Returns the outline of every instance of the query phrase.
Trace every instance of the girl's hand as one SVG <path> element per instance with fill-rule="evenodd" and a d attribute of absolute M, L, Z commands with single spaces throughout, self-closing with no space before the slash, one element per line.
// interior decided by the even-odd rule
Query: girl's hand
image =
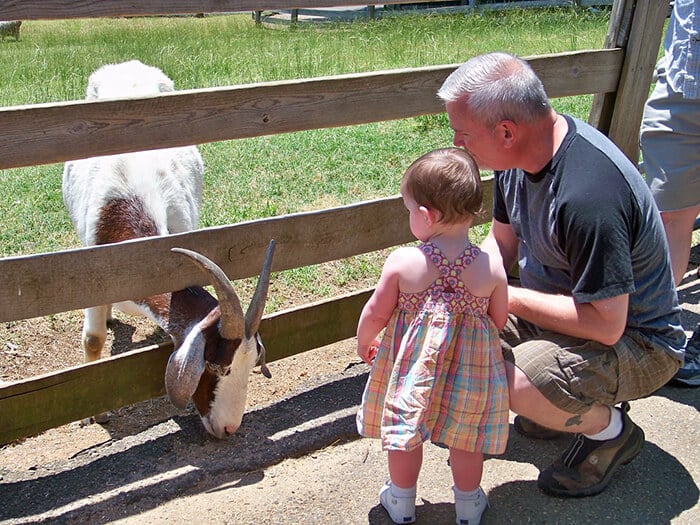
<path fill-rule="evenodd" d="M 380 342 L 376 338 L 371 344 L 362 346 L 358 345 L 357 352 L 360 358 L 366 363 L 371 365 L 373 361 L 377 354 Z"/>

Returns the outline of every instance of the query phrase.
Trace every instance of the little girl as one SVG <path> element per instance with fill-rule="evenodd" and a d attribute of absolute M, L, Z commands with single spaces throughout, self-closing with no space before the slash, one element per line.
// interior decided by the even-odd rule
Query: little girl
<path fill-rule="evenodd" d="M 508 433 L 508 390 L 498 331 L 505 325 L 507 314 L 507 283 L 505 269 L 468 241 L 468 230 L 481 207 L 482 193 L 478 167 L 469 154 L 458 148 L 444 148 L 427 153 L 412 163 L 401 181 L 401 195 L 408 211 L 411 231 L 421 243 L 417 246 L 397 248 L 387 259 L 375 290 L 362 312 L 357 331 L 357 352 L 364 362 L 373 363 L 357 418 L 358 430 L 363 436 L 382 439 L 382 449 L 387 451 L 390 480 L 379 492 L 379 500 L 395 524 L 415 522 L 416 485 L 422 462 L 424 442 L 430 441 L 448 448 L 453 479 L 457 524 L 477 525 L 489 502 L 480 486 L 483 467 L 483 454 L 501 454 L 505 450 Z M 384 327 L 385 332 L 380 344 L 376 338 Z"/>

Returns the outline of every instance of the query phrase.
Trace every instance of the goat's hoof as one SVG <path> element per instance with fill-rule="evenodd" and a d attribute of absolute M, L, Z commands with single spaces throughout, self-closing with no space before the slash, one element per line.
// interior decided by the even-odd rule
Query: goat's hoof
<path fill-rule="evenodd" d="M 85 362 L 91 362 L 100 359 L 102 349 L 105 343 L 106 338 L 94 335 L 84 335 L 82 341 L 82 346 L 84 353 Z"/>
<path fill-rule="evenodd" d="M 80 425 L 81 427 L 88 426 L 96 422 L 94 417 L 89 417 L 84 419 L 83 418 L 80 422 Z"/>

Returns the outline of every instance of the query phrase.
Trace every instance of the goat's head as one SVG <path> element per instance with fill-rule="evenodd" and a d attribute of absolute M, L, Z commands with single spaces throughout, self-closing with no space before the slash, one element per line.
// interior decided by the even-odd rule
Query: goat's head
<path fill-rule="evenodd" d="M 192 328 L 170 357 L 167 365 L 165 379 L 166 390 L 172 403 L 179 408 L 185 408 L 191 398 L 206 429 L 211 434 L 220 439 L 232 434 L 239 428 L 245 408 L 248 381 L 251 370 L 260 362 L 262 372 L 268 379 L 271 375 L 265 363 L 265 349 L 257 332 L 263 314 L 269 283 L 274 241 L 271 239 L 253 298 L 244 317 L 239 298 L 225 273 L 215 263 L 198 253 L 178 248 L 171 250 L 187 256 L 207 275 L 218 296 L 219 305 L 211 311 Z"/>
<path fill-rule="evenodd" d="M 174 82 L 158 68 L 144 64 L 136 59 L 126 62 L 105 65 L 96 70 L 90 75 L 86 92 L 86 100 L 93 100 L 126 97 L 134 97 L 154 95 L 174 91 Z"/>

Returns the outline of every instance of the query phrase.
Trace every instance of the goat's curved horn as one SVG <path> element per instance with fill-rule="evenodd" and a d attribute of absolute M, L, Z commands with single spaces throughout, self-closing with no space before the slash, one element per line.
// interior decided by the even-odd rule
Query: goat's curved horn
<path fill-rule="evenodd" d="M 245 316 L 245 331 L 247 339 L 253 337 L 258 330 L 263 314 L 268 290 L 271 270 L 272 258 L 274 252 L 275 242 L 273 238 L 269 243 L 267 250 L 265 260 L 260 275 L 254 295 L 250 303 Z"/>
<path fill-rule="evenodd" d="M 230 339 L 243 338 L 244 334 L 244 317 L 240 301 L 231 283 L 223 270 L 212 261 L 197 252 L 181 248 L 171 248 L 173 252 L 180 253 L 189 257 L 203 272 L 207 274 L 211 283 L 215 290 L 218 297 L 221 312 L 220 327 L 220 334 L 225 339 Z"/>

